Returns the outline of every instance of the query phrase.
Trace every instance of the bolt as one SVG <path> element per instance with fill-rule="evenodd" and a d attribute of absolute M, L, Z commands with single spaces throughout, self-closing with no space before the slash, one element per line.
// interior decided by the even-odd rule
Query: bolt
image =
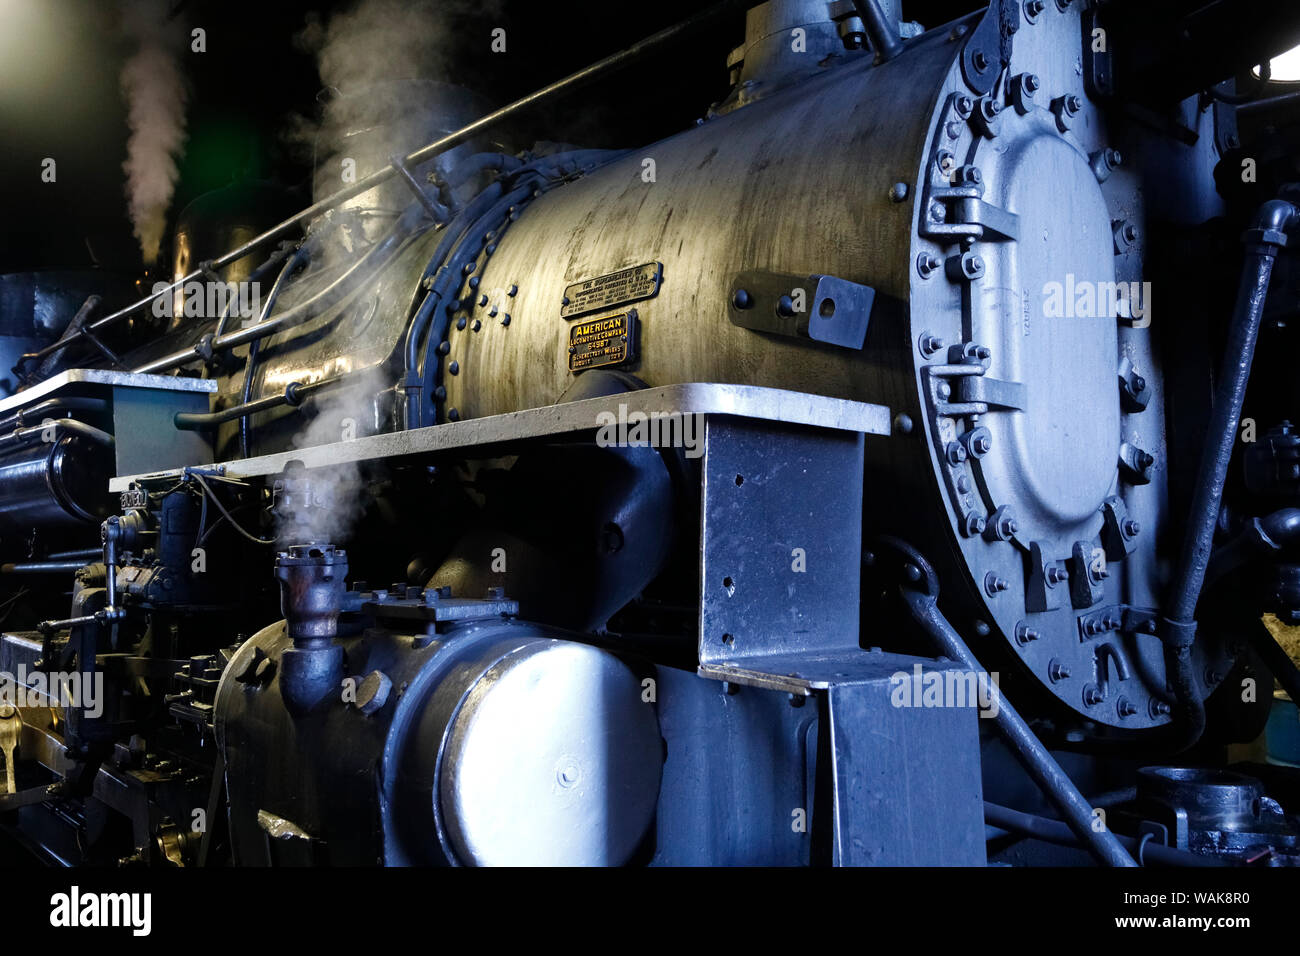
<path fill-rule="evenodd" d="M 1141 532 L 1141 527 L 1138 521 L 1132 519 L 1128 519 L 1123 523 L 1122 530 L 1125 537 L 1129 538 L 1137 536 Z"/>
<path fill-rule="evenodd" d="M 1038 18 L 1043 12 L 1046 5 L 1045 0 L 1027 0 L 1025 7 L 1025 11 L 1028 19 L 1032 22 Z"/>
<path fill-rule="evenodd" d="M 1147 384 L 1143 376 L 1134 375 L 1131 381 L 1131 389 L 1135 394 L 1139 394 L 1145 391 Z"/>
<path fill-rule="evenodd" d="M 1157 699 L 1151 699 L 1149 707 L 1149 712 L 1152 717 L 1156 718 L 1169 715 L 1172 709 L 1168 703 Z"/>
<path fill-rule="evenodd" d="M 1056 565 L 1051 565 L 1046 570 L 1046 579 L 1049 586 L 1054 586 L 1068 580 L 1069 576 L 1069 571 Z"/>
<path fill-rule="evenodd" d="M 511 322 L 511 315 L 508 313 L 504 313 L 501 322 L 501 326 L 509 326 Z"/>
<path fill-rule="evenodd" d="M 1015 632 L 1015 638 L 1020 645 L 1025 645 L 1040 639 L 1040 633 L 1022 622 L 1017 625 Z"/>
<path fill-rule="evenodd" d="M 924 279 L 928 279 L 942 266 L 942 260 L 935 256 L 929 253 L 922 253 L 918 256 L 917 265 L 918 273 Z"/>
<path fill-rule="evenodd" d="M 469 280 L 468 284 L 471 289 L 477 289 L 481 283 L 480 276 L 472 276 Z"/>
<path fill-rule="evenodd" d="M 991 597 L 1010 589 L 1010 582 L 999 576 L 994 572 L 988 572 L 984 580 L 984 585 L 986 593 Z"/>
<path fill-rule="evenodd" d="M 512 284 L 509 288 L 507 292 L 507 296 L 513 297 L 517 295 L 518 291 L 518 284 Z"/>
<path fill-rule="evenodd" d="M 459 371 L 459 363 L 454 360 L 449 363 L 448 370 L 452 375 L 457 375 Z"/>
<path fill-rule="evenodd" d="M 481 320 L 476 319 L 472 327 L 472 331 L 476 332 L 480 331 L 482 325 Z"/>
<path fill-rule="evenodd" d="M 955 102 L 955 110 L 962 119 L 968 119 L 971 115 L 974 108 L 974 101 L 969 97 L 961 94 Z"/>
<path fill-rule="evenodd" d="M 891 201 L 898 203 L 904 202 L 909 194 L 909 188 L 907 184 L 903 182 L 896 182 L 891 188 L 889 194 Z"/>
<path fill-rule="evenodd" d="M 1076 114 L 1082 110 L 1082 100 L 1076 95 L 1071 94 L 1066 97 L 1064 105 L 1067 112 L 1072 115 Z"/>
<path fill-rule="evenodd" d="M 467 318 L 464 316 L 460 316 L 457 320 L 457 329 L 462 330 L 466 328 L 467 324 Z"/>
<path fill-rule="evenodd" d="M 945 447 L 945 454 L 949 463 L 953 465 L 958 465 L 964 462 L 967 458 L 967 449 L 957 442 L 950 442 Z"/>
<path fill-rule="evenodd" d="M 966 520 L 968 535 L 973 536 L 982 535 L 987 528 L 987 522 L 985 517 L 977 514 L 969 514 Z"/>
<path fill-rule="evenodd" d="M 978 456 L 986 455 L 991 449 L 991 436 L 982 434 L 973 439 L 971 443 L 971 451 Z"/>
<path fill-rule="evenodd" d="M 458 421 L 460 417 L 458 410 L 454 407 L 448 410 L 447 417 L 449 421 L 454 422 Z"/>
<path fill-rule="evenodd" d="M 1121 697 L 1117 703 L 1117 712 L 1120 718 L 1127 718 L 1137 714 L 1137 709 L 1126 697 Z"/>
<path fill-rule="evenodd" d="M 919 346 L 922 353 L 927 357 L 929 357 L 941 351 L 944 347 L 944 343 L 943 339 L 927 331 L 922 333 L 919 340 Z"/>
<path fill-rule="evenodd" d="M 1054 658 L 1049 662 L 1048 675 L 1050 679 L 1054 684 L 1067 679 L 1072 675 L 1069 667 L 1058 659 Z"/>
<path fill-rule="evenodd" d="M 968 252 L 959 255 L 955 255 L 947 259 L 945 265 L 946 272 L 951 281 L 975 280 L 983 276 L 985 271 L 985 264 L 983 258 L 974 253 Z"/>
<path fill-rule="evenodd" d="M 450 343 L 445 340 L 438 344 L 437 351 L 442 355 L 447 355 L 450 350 Z"/>
<path fill-rule="evenodd" d="M 1086 706 L 1091 707 L 1099 705 L 1104 701 L 1104 697 L 1099 688 L 1095 685 L 1090 684 L 1083 690 L 1083 701 Z"/>
<path fill-rule="evenodd" d="M 479 297 L 478 302 L 479 307 L 488 305 L 489 298 L 485 293 Z"/>
<path fill-rule="evenodd" d="M 971 484 L 970 477 L 963 471 L 957 478 L 956 486 L 960 494 L 967 494 L 971 489 Z"/>
<path fill-rule="evenodd" d="M 747 289 L 737 289 L 733 296 L 733 303 L 736 308 L 741 309 L 748 309 L 752 307 L 754 303 L 753 298 Z"/>

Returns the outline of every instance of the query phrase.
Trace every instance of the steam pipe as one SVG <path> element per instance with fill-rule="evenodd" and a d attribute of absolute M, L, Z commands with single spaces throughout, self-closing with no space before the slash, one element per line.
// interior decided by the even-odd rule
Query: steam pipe
<path fill-rule="evenodd" d="M 1223 362 L 1197 476 L 1186 538 L 1161 625 L 1161 636 L 1170 659 L 1173 693 L 1183 713 L 1184 731 L 1181 750 L 1193 746 L 1205 731 L 1205 708 L 1194 670 L 1192 653 L 1196 632 L 1195 612 L 1210 561 L 1224 484 L 1235 442 L 1236 428 L 1243 404 L 1274 263 L 1280 249 L 1287 244 L 1286 231 L 1300 219 L 1300 209 L 1281 199 L 1268 201 L 1257 212 L 1245 236 L 1247 256 L 1240 283 L 1236 307 L 1229 326 Z"/>
<path fill-rule="evenodd" d="M 7 574 L 51 574 L 76 572 L 85 566 L 86 562 L 80 561 L 47 561 L 39 562 L 6 563 L 0 566 L 0 573 Z"/>
<path fill-rule="evenodd" d="M 1239 568 L 1255 556 L 1281 552 L 1300 539 L 1300 508 L 1285 508 L 1262 518 L 1252 518 L 1243 529 L 1229 542 L 1214 551 L 1207 566 L 1205 577 L 1205 587 Z"/>
<path fill-rule="evenodd" d="M 298 407 L 311 392 L 339 384 L 344 380 L 344 375 L 311 383 L 289 383 L 283 392 L 209 413 L 177 413 L 173 419 L 175 427 L 182 430 L 201 430 L 283 406 Z"/>
<path fill-rule="evenodd" d="M 1104 828 L 1099 832 L 1093 829 L 1093 809 L 1068 776 L 993 682 L 989 682 L 991 691 L 996 696 L 995 725 L 1018 760 L 1045 795 L 1057 808 L 1071 831 L 1105 866 L 1130 867 L 1137 865 L 1112 832 Z M 981 669 L 977 659 L 938 607 L 939 582 L 934 569 L 919 552 L 901 540 L 886 537 L 878 539 L 879 553 L 874 549 L 864 555 L 863 561 L 881 575 L 888 575 L 898 589 L 913 620 L 943 656 L 975 672 Z"/>
<path fill-rule="evenodd" d="M 423 208 L 414 203 L 389 232 L 331 284 L 309 299 L 293 306 L 273 319 L 226 334 L 156 359 L 133 370 L 138 373 L 149 374 L 175 369 L 204 356 L 207 349 L 215 354 L 264 338 L 305 321 L 353 290 L 356 277 L 365 270 L 382 268 L 396 253 L 423 215 Z"/>
<path fill-rule="evenodd" d="M 64 397 L 50 399 L 28 408 L 18 410 L 0 420 L 0 433 L 9 430 L 16 426 L 21 426 L 36 416 L 57 411 L 84 411 L 107 412 L 108 404 L 106 400 L 86 397 Z"/>
<path fill-rule="evenodd" d="M 79 435 L 105 447 L 111 447 L 115 444 L 113 436 L 97 428 L 72 419 L 60 419 L 51 422 L 14 430 L 0 437 L 0 450 L 12 444 L 22 444 L 41 437 L 47 429 L 53 428 Z"/>
<path fill-rule="evenodd" d="M 1109 830 L 1093 831 L 1093 810 L 1068 776 L 1033 733 L 1023 719 L 998 690 L 994 689 L 999 698 L 996 720 L 997 727 L 1021 764 L 1052 802 L 1057 806 L 1070 830 L 1104 864 L 1116 867 L 1131 867 L 1137 864 Z M 939 610 L 934 597 L 903 587 L 903 596 L 914 618 L 928 634 L 944 655 L 970 669 L 978 672 L 979 664 L 969 649 Z"/>
<path fill-rule="evenodd" d="M 487 171 L 512 172 L 523 165 L 523 161 L 517 157 L 498 152 L 485 152 L 472 155 L 459 163 L 442 179 L 447 187 L 454 190 L 468 182 L 476 176 Z"/>
<path fill-rule="evenodd" d="M 37 373 L 38 377 L 43 378 L 48 377 L 54 370 L 66 349 L 65 341 L 69 345 L 82 330 L 91 313 L 99 306 L 102 298 L 98 295 L 91 295 L 85 301 L 70 321 L 59 341 L 56 345 L 62 346 L 53 351 L 40 366 Z"/>
<path fill-rule="evenodd" d="M 738 5 L 739 0 L 723 0 L 705 10 L 515 101 L 403 157 L 403 162 L 409 166 L 418 166 L 442 153 L 500 125 L 523 111 L 590 84 L 630 64 L 671 41 L 692 32 Z M 205 265 L 208 269 L 219 270 L 245 257 L 269 242 L 308 222 L 332 208 L 383 183 L 396 174 L 395 167 L 388 165 L 301 211 Z M 186 283 L 200 278 L 206 273 L 200 268 L 173 282 L 160 291 L 84 327 L 94 332 L 109 327 L 149 305 L 161 295 L 169 295 Z M 76 339 L 70 339 L 22 356 L 19 361 L 43 358 Z M 76 338 L 85 336 L 84 329 Z"/>
<path fill-rule="evenodd" d="M 867 33 L 872 48 L 876 54 L 876 63 L 883 63 L 896 57 L 902 52 L 903 46 L 896 27 L 881 7 L 879 0 L 854 0 L 854 5 Z"/>
<path fill-rule="evenodd" d="M 1058 845 L 1079 847 L 1080 843 L 1077 837 L 1065 823 L 1026 813 L 985 801 L 984 812 L 986 823 L 1004 830 L 1016 832 L 1037 840 Z M 1221 867 L 1229 865 L 1218 858 L 1210 857 L 1152 842 L 1143 842 L 1132 837 L 1118 836 L 1118 840 L 1127 848 L 1138 850 L 1142 859 L 1168 866 L 1195 867 Z"/>
<path fill-rule="evenodd" d="M 305 243 L 297 249 L 276 278 L 258 320 L 258 324 L 265 322 L 285 285 L 296 270 L 304 263 L 309 261 L 311 253 L 309 244 Z M 241 400 L 244 405 L 249 405 L 254 373 L 260 345 L 259 340 L 250 343 L 244 369 L 244 378 Z M 247 458 L 250 452 L 251 440 L 248 415 L 242 415 L 240 419 L 239 435 L 241 456 Z M 291 386 L 287 386 L 285 392 L 287 398 Z"/>
<path fill-rule="evenodd" d="M 1256 619 L 1250 633 L 1250 641 L 1255 650 L 1263 660 L 1277 682 L 1281 685 L 1293 702 L 1300 702 L 1300 671 L 1295 662 L 1277 642 L 1262 621 Z"/>

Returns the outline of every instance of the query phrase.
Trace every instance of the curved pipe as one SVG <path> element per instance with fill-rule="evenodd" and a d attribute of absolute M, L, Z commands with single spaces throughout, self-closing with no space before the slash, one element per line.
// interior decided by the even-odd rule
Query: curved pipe
<path fill-rule="evenodd" d="M 1209 564 L 1226 476 L 1235 443 L 1235 429 L 1241 413 L 1275 258 L 1286 241 L 1285 233 L 1300 219 L 1300 209 L 1285 200 L 1271 200 L 1259 208 L 1246 234 L 1247 256 L 1231 321 L 1202 457 L 1199 465 L 1185 541 L 1161 626 L 1161 634 L 1170 662 L 1170 675 L 1175 698 L 1181 707 L 1184 729 L 1181 750 L 1193 746 L 1205 731 L 1205 707 L 1194 670 L 1192 654 L 1196 631 L 1195 614 Z"/>
<path fill-rule="evenodd" d="M 5 432 L 17 426 L 23 426 L 34 417 L 51 412 L 66 411 L 84 411 L 107 412 L 109 407 L 106 400 L 86 397 L 65 397 L 50 399 L 33 406 L 16 411 L 0 420 L 0 432 Z"/>
<path fill-rule="evenodd" d="M 259 325 L 267 320 L 283 288 L 297 269 L 311 259 L 311 244 L 305 241 L 295 252 L 279 273 L 269 293 L 258 320 Z M 241 403 L 246 406 L 250 403 L 254 371 L 260 347 L 260 339 L 250 343 L 245 364 Z M 240 415 L 239 437 L 241 457 L 249 457 L 251 445 L 249 414 Z M 287 397 L 294 383 L 284 390 Z"/>
<path fill-rule="evenodd" d="M 853 0 L 858 15 L 861 19 L 877 58 L 876 62 L 881 63 L 893 59 L 902 52 L 903 45 L 896 28 L 882 8 L 878 0 Z"/>
<path fill-rule="evenodd" d="M 60 419 L 54 421 L 24 428 L 16 429 L 0 437 L 0 449 L 16 444 L 24 444 L 29 441 L 41 439 L 47 429 L 53 428 L 78 435 L 103 446 L 112 448 L 115 444 L 113 436 L 106 432 L 84 423 L 71 419 Z"/>
<path fill-rule="evenodd" d="M 1300 541 L 1300 508 L 1285 508 L 1262 518 L 1252 518 L 1247 524 L 1231 541 L 1215 550 L 1207 566 L 1204 586 L 1208 586 L 1241 567 L 1256 556 L 1278 553 Z"/>
<path fill-rule="evenodd" d="M 309 299 L 295 305 L 279 315 L 262 323 L 244 328 L 154 360 L 133 370 L 138 373 L 149 374 L 172 370 L 204 357 L 208 351 L 215 354 L 270 336 L 304 322 L 352 292 L 365 274 L 382 268 L 393 258 L 424 216 L 424 209 L 418 204 L 413 203 L 388 233 L 332 283 Z"/>
<path fill-rule="evenodd" d="M 453 190 L 458 188 L 484 172 L 493 171 L 500 173 L 511 172 L 520 168 L 524 163 L 523 159 L 500 152 L 485 152 L 472 155 L 459 163 L 442 179 L 443 184 Z"/>
<path fill-rule="evenodd" d="M 280 393 L 210 413 L 177 413 L 173 420 L 175 427 L 182 430 L 199 430 L 209 428 L 238 419 L 244 419 L 260 412 L 284 406 L 299 407 L 310 393 L 342 383 L 345 377 L 341 376 L 312 383 L 291 383 Z"/>
<path fill-rule="evenodd" d="M 1093 829 L 1093 809 L 1063 770 L 996 686 L 990 682 L 990 690 L 998 696 L 995 723 L 1014 754 L 1028 773 L 1057 808 L 1074 836 L 1105 865 L 1116 867 L 1132 867 L 1137 865 L 1113 833 L 1106 829 L 1098 832 Z M 930 637 L 941 654 L 973 671 L 981 671 L 978 661 L 938 608 L 935 596 L 903 585 L 900 590 L 913 619 Z"/>
<path fill-rule="evenodd" d="M 989 825 L 1052 844 L 1079 847 L 1080 843 L 1077 837 L 1065 823 L 1026 813 L 984 801 L 984 818 Z M 1125 836 L 1118 836 L 1117 840 L 1129 849 L 1138 849 L 1143 860 L 1168 866 L 1189 867 L 1222 867 L 1230 865 L 1221 859 L 1201 855 L 1187 851 Z"/>

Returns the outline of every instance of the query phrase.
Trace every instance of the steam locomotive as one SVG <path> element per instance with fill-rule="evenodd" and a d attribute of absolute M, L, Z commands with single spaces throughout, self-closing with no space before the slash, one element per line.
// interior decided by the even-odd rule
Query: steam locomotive
<path fill-rule="evenodd" d="M 0 694 L 3 835 L 45 862 L 69 865 L 1029 865 L 1091 860 L 1106 866 L 1300 863 L 1296 666 L 1268 629 L 1300 621 L 1300 448 L 1291 365 L 1299 277 L 1288 242 L 1297 231 L 1294 91 L 1252 68 L 1300 41 L 1300 12 L 1276 5 L 1001 0 L 946 25 L 904 21 L 894 0 L 769 0 L 745 12 L 745 42 L 728 57 L 734 87 L 691 130 L 632 150 L 501 146 L 512 117 L 734 10 L 708 10 L 515 105 L 488 113 L 473 94 L 441 83 L 406 84 L 402 100 L 420 103 L 420 140 L 404 143 L 384 121 L 333 132 L 312 206 L 276 222 L 270 198 L 239 188 L 192 208 L 177 227 L 175 279 L 135 302 L 62 273 L 6 277 L 6 357 L 19 387 L 0 402 Z M 339 183 L 340 155 L 356 162 L 356 181 Z"/>

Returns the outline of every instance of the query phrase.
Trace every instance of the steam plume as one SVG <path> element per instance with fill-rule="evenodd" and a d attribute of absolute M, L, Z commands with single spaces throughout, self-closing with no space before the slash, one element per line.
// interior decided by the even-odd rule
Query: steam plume
<path fill-rule="evenodd" d="M 130 133 L 124 170 L 127 177 L 126 190 L 129 214 L 146 264 L 156 263 L 178 173 L 177 160 L 184 143 L 187 90 L 179 58 L 184 49 L 186 35 L 180 22 L 167 20 L 166 0 L 139 0 L 122 6 L 122 32 L 135 49 L 121 71 L 120 83 L 127 104 Z"/>

